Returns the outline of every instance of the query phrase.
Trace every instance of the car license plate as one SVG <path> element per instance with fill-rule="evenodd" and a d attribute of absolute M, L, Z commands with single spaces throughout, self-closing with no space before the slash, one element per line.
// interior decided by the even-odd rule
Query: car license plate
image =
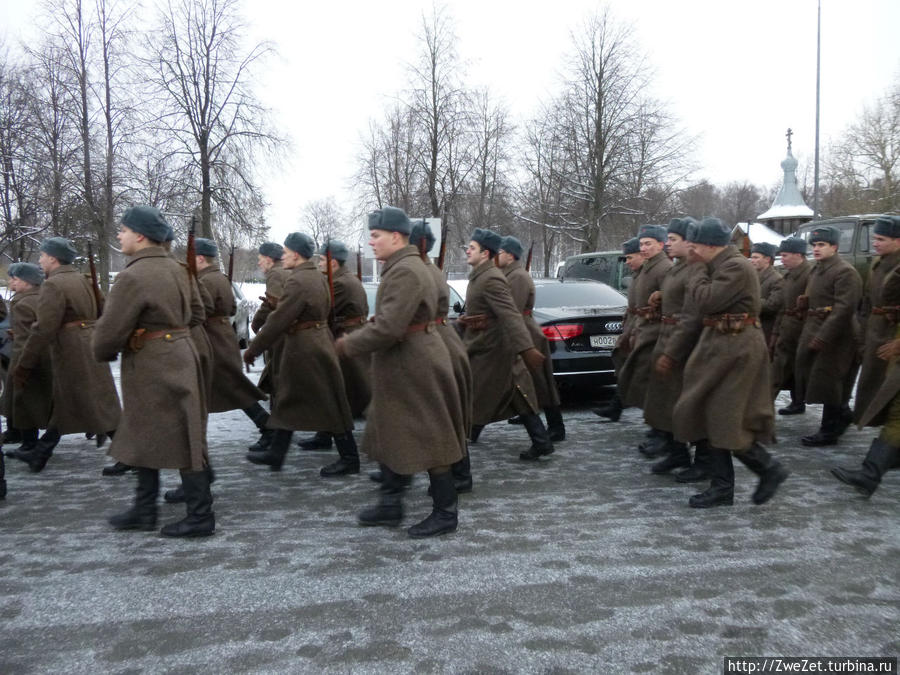
<path fill-rule="evenodd" d="M 594 348 L 601 348 L 610 349 L 614 347 L 617 340 L 617 336 L 611 335 L 592 335 L 590 338 L 590 345 Z"/>

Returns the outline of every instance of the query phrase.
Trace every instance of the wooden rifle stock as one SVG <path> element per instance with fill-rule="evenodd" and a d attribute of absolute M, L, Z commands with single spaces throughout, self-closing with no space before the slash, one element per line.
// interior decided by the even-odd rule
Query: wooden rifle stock
<path fill-rule="evenodd" d="M 98 281 L 98 277 L 93 255 L 92 246 L 91 242 L 88 242 L 88 259 L 92 285 L 92 289 L 97 307 L 97 319 L 101 316 L 103 310 L 104 300 Z"/>
<path fill-rule="evenodd" d="M 233 270 L 235 249 L 235 245 L 236 244 L 232 243 L 231 248 L 228 267 L 228 272 L 227 276 L 230 283 L 233 281 Z"/>
<path fill-rule="evenodd" d="M 332 256 L 330 248 L 330 240 L 327 240 L 325 249 L 326 265 L 326 273 L 330 299 L 330 307 L 328 321 L 333 333 L 336 327 L 335 299 L 332 264 Z"/>
<path fill-rule="evenodd" d="M 362 248 L 358 247 L 357 254 L 357 277 L 360 282 L 362 281 L 362 262 L 361 249 Z"/>
<path fill-rule="evenodd" d="M 446 223 L 443 223 L 442 225 L 440 245 L 438 258 L 437 265 L 439 269 L 443 270 L 445 260 L 447 241 L 447 230 Z"/>
<path fill-rule="evenodd" d="M 532 241 L 528 251 L 525 267 L 526 272 L 530 272 L 532 262 L 534 242 Z"/>
<path fill-rule="evenodd" d="M 196 278 L 197 276 L 196 258 L 195 247 L 195 238 L 196 216 L 192 216 L 190 226 L 188 232 L 186 257 L 186 261 L 188 272 L 191 278 Z"/>

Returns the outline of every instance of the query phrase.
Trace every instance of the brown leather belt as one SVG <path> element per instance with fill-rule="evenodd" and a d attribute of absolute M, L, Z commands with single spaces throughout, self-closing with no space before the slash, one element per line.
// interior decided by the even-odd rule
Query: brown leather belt
<path fill-rule="evenodd" d="M 754 326 L 760 329 L 761 325 L 758 317 L 745 313 L 740 313 L 736 314 L 729 314 L 709 315 L 704 317 L 702 322 L 704 327 L 714 327 L 719 333 L 735 335 L 743 331 L 746 326 Z"/>
<path fill-rule="evenodd" d="M 783 310 L 783 315 L 790 317 L 797 318 L 802 320 L 805 316 L 807 310 L 799 309 L 787 309 Z"/>
<path fill-rule="evenodd" d="M 168 341 L 189 335 L 189 330 L 186 328 L 173 328 L 155 331 L 148 331 L 142 328 L 135 330 L 129 338 L 128 343 L 128 349 L 133 352 L 139 352 L 149 340 L 164 339 Z"/>
<path fill-rule="evenodd" d="M 230 319 L 223 315 L 213 315 L 207 317 L 203 323 L 207 326 L 214 322 L 219 322 L 225 324 L 230 324 Z"/>
<path fill-rule="evenodd" d="M 444 326 L 448 325 L 448 320 L 446 316 L 442 316 L 435 319 L 435 323 L 438 325 L 444 325 Z"/>
<path fill-rule="evenodd" d="M 286 331 L 287 334 L 294 334 L 302 330 L 312 329 L 316 329 L 327 326 L 327 321 L 323 320 L 311 320 L 302 322 L 296 321 L 289 326 Z"/>
<path fill-rule="evenodd" d="M 872 308 L 871 313 L 874 315 L 886 315 L 896 323 L 898 315 L 900 315 L 900 306 L 878 306 Z"/>
<path fill-rule="evenodd" d="M 405 335 L 408 335 L 420 332 L 431 332 L 435 325 L 434 321 L 427 322 L 416 324 L 412 324 L 408 326 L 405 332 Z"/>
<path fill-rule="evenodd" d="M 347 319 L 341 321 L 338 325 L 338 327 L 343 328 L 347 328 L 355 326 L 364 324 L 366 321 L 366 317 L 362 316 L 358 316 Z"/>
<path fill-rule="evenodd" d="M 660 320 L 662 324 L 669 325 L 675 325 L 679 323 L 679 319 L 676 315 L 670 314 L 663 314 Z"/>
<path fill-rule="evenodd" d="M 68 322 L 62 324 L 62 329 L 66 329 L 73 328 L 77 327 L 84 328 L 92 327 L 95 323 L 96 320 L 92 319 L 80 319 Z"/>
<path fill-rule="evenodd" d="M 527 309 L 522 312 L 523 316 L 532 316 L 533 312 L 533 310 L 529 309 Z"/>
<path fill-rule="evenodd" d="M 660 319 L 660 314 L 658 308 L 651 305 L 640 307 L 635 309 L 634 313 L 640 317 L 650 322 L 658 322 Z"/>
<path fill-rule="evenodd" d="M 811 308 L 807 310 L 806 316 L 808 317 L 812 316 L 819 319 L 826 319 L 833 310 L 833 306 L 825 306 L 827 307 L 815 308 Z"/>
<path fill-rule="evenodd" d="M 487 329 L 491 321 L 491 317 L 486 314 L 480 314 L 478 315 L 464 315 L 459 318 L 459 320 L 465 327 L 474 331 L 479 331 Z"/>

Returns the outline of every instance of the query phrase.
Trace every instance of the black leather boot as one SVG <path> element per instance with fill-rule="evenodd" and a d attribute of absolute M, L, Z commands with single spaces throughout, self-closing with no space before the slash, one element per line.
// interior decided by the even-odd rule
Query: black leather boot
<path fill-rule="evenodd" d="M 805 411 L 805 403 L 796 399 L 793 395 L 792 397 L 791 403 L 787 406 L 778 410 L 778 414 L 787 416 L 792 415 L 803 414 Z"/>
<path fill-rule="evenodd" d="M 532 444 L 530 448 L 519 455 L 520 459 L 532 461 L 538 459 L 543 456 L 552 454 L 555 450 L 547 430 L 544 426 L 539 416 L 535 414 L 522 415 L 524 425 L 529 436 Z"/>
<path fill-rule="evenodd" d="M 114 464 L 104 467 L 101 472 L 103 476 L 117 476 L 122 475 L 130 471 L 134 471 L 135 467 L 126 464 L 118 461 L 117 460 Z"/>
<path fill-rule="evenodd" d="M 693 461 L 689 467 L 677 473 L 675 477 L 677 482 L 682 483 L 687 483 L 704 481 L 709 479 L 709 474 L 707 469 L 709 461 L 709 446 L 707 440 L 701 440 L 696 443 Z"/>
<path fill-rule="evenodd" d="M 267 449 L 263 452 L 255 453 L 248 453 L 245 458 L 252 463 L 269 466 L 271 471 L 280 471 L 289 448 L 293 432 L 291 430 L 279 429 L 274 429 L 271 443 Z"/>
<path fill-rule="evenodd" d="M 651 468 L 652 474 L 664 474 L 679 468 L 691 466 L 691 460 L 687 445 L 673 440 L 667 445 L 668 455 L 662 460 L 654 464 Z"/>
<path fill-rule="evenodd" d="M 801 442 L 804 446 L 813 447 L 836 445 L 840 436 L 838 429 L 842 423 L 842 419 L 841 406 L 824 404 L 823 407 L 822 418 L 819 430 L 814 434 L 802 437 Z M 846 429 L 846 425 L 842 428 Z"/>
<path fill-rule="evenodd" d="M 664 456 L 669 452 L 669 445 L 674 439 L 672 434 L 656 429 L 651 429 L 651 433 L 648 436 L 648 440 L 639 444 L 638 451 L 646 458 L 651 459 Z"/>
<path fill-rule="evenodd" d="M 513 417 L 512 417 L 507 420 L 508 424 L 517 425 L 521 425 L 524 423 L 522 419 L 521 415 L 517 415 Z"/>
<path fill-rule="evenodd" d="M 471 472 L 470 459 L 467 446 L 464 457 L 459 461 L 455 463 L 451 466 L 451 472 L 453 476 L 455 487 L 457 494 L 470 493 L 473 488 L 473 482 Z"/>
<path fill-rule="evenodd" d="M 0 446 L 8 444 L 14 444 L 23 442 L 22 430 L 8 426 L 6 430 L 0 437 Z"/>
<path fill-rule="evenodd" d="M 453 532 L 457 529 L 458 519 L 458 502 L 452 473 L 447 470 L 439 474 L 429 474 L 430 479 L 433 507 L 432 513 L 422 521 L 406 530 L 411 538 L 425 538 Z"/>
<path fill-rule="evenodd" d="M 137 477 L 136 495 L 134 505 L 128 511 L 109 517 L 109 523 L 117 530 L 155 530 L 157 517 L 157 500 L 159 489 L 159 470 L 140 467 L 136 469 Z"/>
<path fill-rule="evenodd" d="M 257 401 L 254 404 L 247 408 L 241 409 L 250 419 L 261 432 L 266 428 L 266 424 L 269 418 L 269 414 Z"/>
<path fill-rule="evenodd" d="M 6 456 L 27 462 L 31 456 L 38 442 L 38 429 L 34 428 L 30 429 L 24 429 L 20 431 L 19 436 L 22 444 L 17 448 L 6 451 Z"/>
<path fill-rule="evenodd" d="M 31 471 L 37 473 L 43 470 L 52 454 L 61 437 L 57 430 L 48 428 L 37 443 L 34 449 L 29 456 L 27 462 Z"/>
<path fill-rule="evenodd" d="M 375 526 L 380 525 L 394 527 L 399 525 L 403 517 L 403 494 L 409 485 L 411 477 L 397 474 L 385 465 L 380 464 L 383 480 L 378 491 L 379 500 L 375 506 L 365 509 L 358 514 L 358 523 L 365 526 Z"/>
<path fill-rule="evenodd" d="M 332 433 L 319 431 L 314 436 L 305 439 L 301 439 L 297 444 L 302 450 L 313 451 L 330 450 L 332 446 Z"/>
<path fill-rule="evenodd" d="M 359 473 L 360 467 L 360 461 L 357 446 L 351 430 L 342 435 L 335 435 L 334 439 L 339 455 L 339 460 L 320 469 L 320 477 L 332 477 Z"/>
<path fill-rule="evenodd" d="M 547 422 L 547 428 L 551 442 L 561 442 L 565 440 L 566 434 L 565 427 L 560 407 L 544 408 L 545 415 Z"/>
<path fill-rule="evenodd" d="M 4 456 L 2 452 L 0 452 L 0 500 L 5 500 L 7 492 L 7 484 L 5 478 L 5 461 Z"/>
<path fill-rule="evenodd" d="M 184 491 L 187 515 L 180 521 L 163 526 L 160 531 L 163 536 L 174 537 L 196 537 L 213 535 L 215 531 L 215 518 L 212 509 L 213 500 L 210 489 L 209 474 L 207 470 L 192 472 L 181 471 L 182 486 Z"/>
<path fill-rule="evenodd" d="M 853 422 L 853 413 L 851 408 L 847 404 L 843 404 L 835 414 L 834 431 L 837 435 L 839 437 L 844 434 Z"/>
<path fill-rule="evenodd" d="M 710 447 L 708 469 L 711 479 L 710 487 L 705 491 L 689 498 L 689 505 L 694 508 L 707 508 L 724 505 L 732 505 L 734 493 L 734 470 L 731 451 Z"/>
<path fill-rule="evenodd" d="M 470 429 L 468 441 L 472 443 L 477 443 L 480 435 L 484 428 L 484 425 L 477 425 L 473 424 Z"/>
<path fill-rule="evenodd" d="M 265 452 L 271 443 L 271 441 L 274 431 L 273 429 L 266 428 L 261 431 L 259 439 L 255 443 L 248 447 L 248 452 Z"/>
<path fill-rule="evenodd" d="M 763 504 L 773 497 L 779 486 L 789 476 L 789 471 L 777 460 L 770 455 L 764 446 L 758 443 L 754 443 L 749 450 L 741 453 L 735 453 L 735 457 L 759 477 L 759 483 L 752 496 L 752 501 L 758 505 Z"/>
<path fill-rule="evenodd" d="M 622 402 L 617 393 L 604 405 L 593 409 L 592 412 L 599 416 L 608 418 L 611 422 L 616 422 L 620 419 L 623 409 Z"/>
<path fill-rule="evenodd" d="M 166 491 L 163 498 L 166 503 L 184 503 L 186 499 L 185 496 L 183 485 L 175 489 Z M 210 486 L 215 480 L 215 474 L 210 464 L 207 464 L 205 470 Z"/>
<path fill-rule="evenodd" d="M 370 479 L 374 482 L 381 484 L 384 480 L 384 475 L 380 468 L 376 470 L 372 471 L 368 474 Z"/>
<path fill-rule="evenodd" d="M 869 497 L 876 491 L 884 474 L 890 469 L 894 467 L 900 458 L 900 449 L 887 443 L 880 438 L 876 438 L 872 442 L 860 470 L 855 469 L 836 467 L 831 469 L 831 473 L 839 480 L 855 488 L 862 494 Z"/>

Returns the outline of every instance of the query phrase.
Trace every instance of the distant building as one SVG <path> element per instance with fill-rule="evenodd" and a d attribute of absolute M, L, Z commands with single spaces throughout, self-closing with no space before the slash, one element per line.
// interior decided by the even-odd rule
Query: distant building
<path fill-rule="evenodd" d="M 794 232 L 803 224 L 813 219 L 814 214 L 812 209 L 807 206 L 797 186 L 796 171 L 798 164 L 791 151 L 791 139 L 792 131 L 788 128 L 787 137 L 787 157 L 780 163 L 784 173 L 783 183 L 771 207 L 756 219 L 772 230 L 786 236 Z"/>

